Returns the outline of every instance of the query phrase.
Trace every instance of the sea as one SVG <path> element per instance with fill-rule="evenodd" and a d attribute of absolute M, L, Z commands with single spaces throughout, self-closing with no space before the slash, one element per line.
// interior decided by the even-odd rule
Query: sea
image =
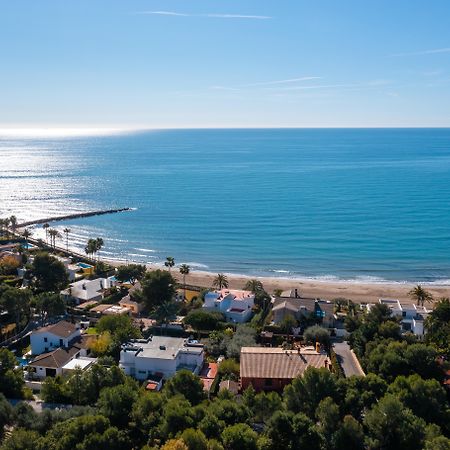
<path fill-rule="evenodd" d="M 104 209 L 130 207 L 132 211 L 52 223 L 59 230 L 70 227 L 69 247 L 82 251 L 89 238 L 103 237 L 105 244 L 99 257 L 144 263 L 162 263 L 167 256 L 173 256 L 178 264 L 187 263 L 193 270 L 291 278 L 361 282 L 397 282 L 450 283 L 450 129 L 193 129 L 189 130 L 161 130 L 65 135 L 0 134 L 0 218 L 15 214 L 20 221 Z M 45 237 L 40 224 L 30 228 L 35 237 Z"/>

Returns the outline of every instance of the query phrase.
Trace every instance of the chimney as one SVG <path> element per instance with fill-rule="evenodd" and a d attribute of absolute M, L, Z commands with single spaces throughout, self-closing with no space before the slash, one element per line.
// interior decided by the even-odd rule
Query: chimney
<path fill-rule="evenodd" d="M 316 342 L 316 352 L 319 353 L 320 353 L 320 343 L 318 342 Z"/>

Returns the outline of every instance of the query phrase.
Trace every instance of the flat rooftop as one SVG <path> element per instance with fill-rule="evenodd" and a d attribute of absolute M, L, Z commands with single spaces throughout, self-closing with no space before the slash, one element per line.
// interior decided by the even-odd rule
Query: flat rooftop
<path fill-rule="evenodd" d="M 79 358 L 75 358 L 71 360 L 62 367 L 63 370 L 75 370 L 77 367 L 83 370 L 84 370 L 97 361 L 97 358 L 81 357 Z"/>
<path fill-rule="evenodd" d="M 148 339 L 141 339 L 133 340 L 124 345 L 122 349 L 123 351 L 132 352 L 136 352 L 136 357 L 142 358 L 163 359 L 172 359 L 176 357 L 179 352 L 195 354 L 201 354 L 203 351 L 203 345 L 196 342 L 198 341 L 189 341 L 188 339 L 162 336 L 154 336 Z"/>

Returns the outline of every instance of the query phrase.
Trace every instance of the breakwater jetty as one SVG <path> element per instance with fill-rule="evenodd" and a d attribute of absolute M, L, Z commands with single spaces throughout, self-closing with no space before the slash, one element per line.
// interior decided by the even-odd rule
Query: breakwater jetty
<path fill-rule="evenodd" d="M 82 218 L 100 215 L 117 213 L 121 212 L 130 211 L 133 209 L 128 207 L 126 208 L 114 209 L 106 210 L 102 210 L 87 212 L 83 212 L 77 213 L 61 216 L 51 217 L 24 222 L 17 225 L 17 228 L 20 228 L 32 225 L 41 224 L 52 222 L 74 219 Z"/>

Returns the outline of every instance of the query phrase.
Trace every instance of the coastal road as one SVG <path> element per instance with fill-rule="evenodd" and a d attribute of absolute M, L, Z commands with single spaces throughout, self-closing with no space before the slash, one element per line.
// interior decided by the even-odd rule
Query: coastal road
<path fill-rule="evenodd" d="M 365 375 L 354 352 L 350 348 L 347 342 L 343 342 L 341 343 L 334 343 L 333 348 L 340 362 L 346 377 L 349 377 L 353 375 L 361 376 L 365 376 Z"/>

